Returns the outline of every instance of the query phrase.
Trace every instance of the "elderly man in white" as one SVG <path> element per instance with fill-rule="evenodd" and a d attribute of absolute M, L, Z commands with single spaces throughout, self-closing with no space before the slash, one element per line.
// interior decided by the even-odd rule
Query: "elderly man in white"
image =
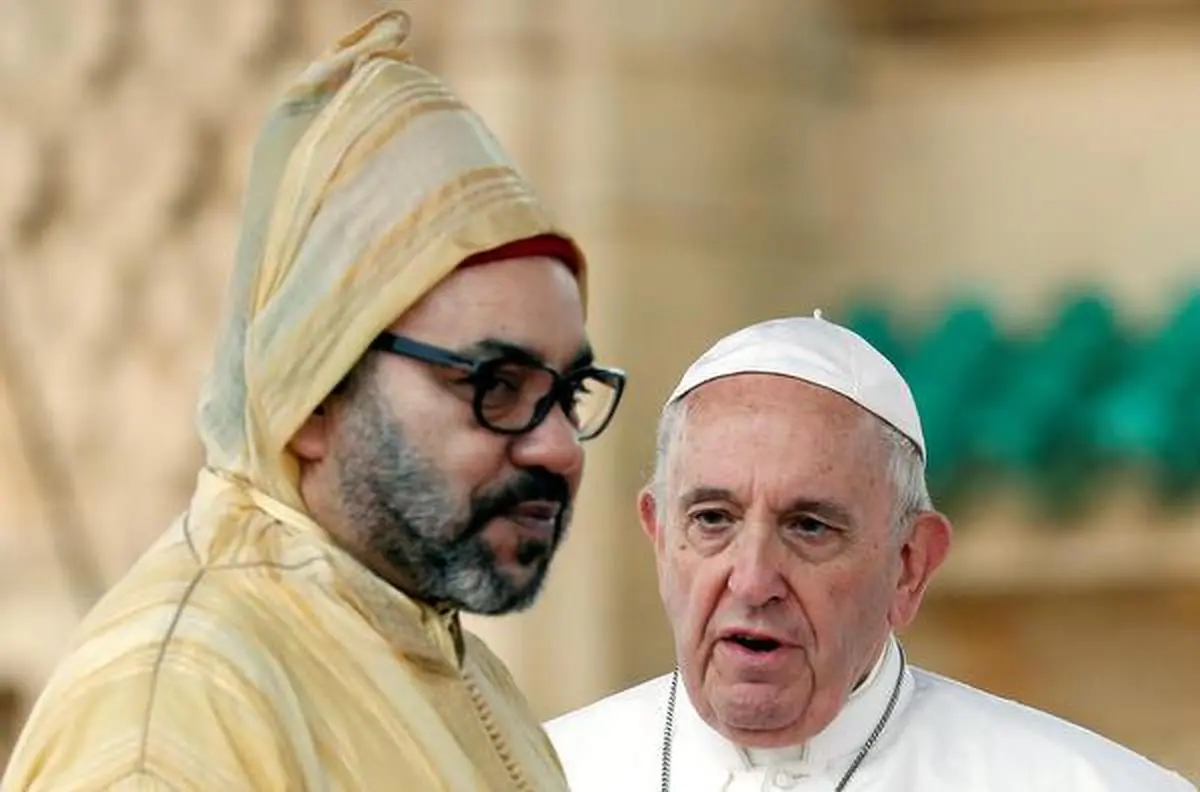
<path fill-rule="evenodd" d="M 661 413 L 655 477 L 639 498 L 640 520 L 655 549 L 661 596 L 674 633 L 678 669 L 547 723 L 574 792 L 707 792 L 749 790 L 933 792 L 1196 792 L 1185 779 L 1081 727 L 909 665 L 895 633 L 913 621 L 929 582 L 950 549 L 951 525 L 932 505 L 924 482 L 924 444 L 919 417 L 908 386 L 892 364 L 858 335 L 816 315 L 763 322 L 720 340 L 686 372 Z"/>

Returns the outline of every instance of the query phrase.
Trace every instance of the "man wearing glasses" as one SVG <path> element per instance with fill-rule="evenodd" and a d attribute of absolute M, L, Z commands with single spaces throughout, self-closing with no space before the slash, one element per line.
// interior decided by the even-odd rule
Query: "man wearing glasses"
<path fill-rule="evenodd" d="M 7 792 L 43 790 L 479 790 L 566 790 L 566 782 L 548 740 L 499 660 L 459 626 L 459 612 L 502 614 L 531 604 L 564 533 L 583 468 L 582 444 L 605 430 L 621 398 L 624 374 L 594 365 L 584 329 L 584 258 L 556 226 L 480 120 L 435 77 L 411 64 L 406 51 L 407 16 L 383 12 L 342 39 L 288 90 L 263 131 L 253 160 L 228 316 L 198 414 L 207 460 L 187 511 L 86 618 L 78 647 L 56 672 L 27 724 L 0 788 Z"/>

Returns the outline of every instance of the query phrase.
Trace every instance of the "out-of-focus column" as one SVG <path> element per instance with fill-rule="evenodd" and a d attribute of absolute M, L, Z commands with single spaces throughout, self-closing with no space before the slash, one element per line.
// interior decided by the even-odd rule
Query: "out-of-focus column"
<path fill-rule="evenodd" d="M 77 622 L 75 595 L 86 566 L 99 569 L 102 586 L 115 582 L 187 504 L 201 456 L 193 421 L 200 378 L 208 365 L 234 246 L 248 156 L 259 127 L 281 88 L 314 56 L 380 6 L 373 0 L 8 0 L 0 7 L 0 279 L 0 570 L 0 680 L 12 680 L 32 699 L 69 644 Z"/>

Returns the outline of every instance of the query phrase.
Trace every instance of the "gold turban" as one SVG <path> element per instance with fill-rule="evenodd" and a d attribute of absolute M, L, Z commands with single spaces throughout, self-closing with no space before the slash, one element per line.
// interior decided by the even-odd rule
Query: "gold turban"
<path fill-rule="evenodd" d="M 271 112 L 254 151 L 225 323 L 199 406 L 199 426 L 210 468 L 243 481 L 272 498 L 303 512 L 297 489 L 297 464 L 285 447 L 295 432 L 358 360 L 372 339 L 467 259 L 522 240 L 543 239 L 577 274 L 582 292 L 585 287 L 585 259 L 571 238 L 562 232 L 481 119 L 433 75 L 412 63 L 407 48 L 409 17 L 393 9 L 378 14 L 344 37 L 303 73 Z"/>

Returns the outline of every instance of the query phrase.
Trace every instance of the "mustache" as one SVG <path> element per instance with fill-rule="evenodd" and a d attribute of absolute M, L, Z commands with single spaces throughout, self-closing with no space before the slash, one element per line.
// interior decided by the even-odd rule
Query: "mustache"
<path fill-rule="evenodd" d="M 529 468 L 521 471 L 508 481 L 478 495 L 472 500 L 470 523 L 460 540 L 468 539 L 477 534 L 493 519 L 511 512 L 523 503 L 531 501 L 544 501 L 558 503 L 561 507 L 558 519 L 562 520 L 570 505 L 570 489 L 566 478 L 542 468 Z"/>

